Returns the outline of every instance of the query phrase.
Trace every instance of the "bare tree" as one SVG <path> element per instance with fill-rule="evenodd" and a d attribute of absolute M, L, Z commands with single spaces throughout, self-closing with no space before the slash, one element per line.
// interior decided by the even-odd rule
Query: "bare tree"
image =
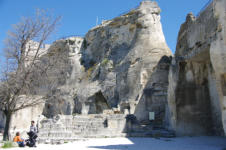
<path fill-rule="evenodd" d="M 40 65 L 41 57 L 46 53 L 46 49 L 43 47 L 46 41 L 56 28 L 57 25 L 61 17 L 54 17 L 47 12 L 39 9 L 34 17 L 24 17 L 18 24 L 14 25 L 12 30 L 8 32 L 8 36 L 5 41 L 5 46 L 4 50 L 5 54 L 6 62 L 1 79 L 0 86 L 0 110 L 3 111 L 6 117 L 6 122 L 4 130 L 4 135 L 3 139 L 8 141 L 9 135 L 9 127 L 12 115 L 14 113 L 19 110 L 36 105 L 43 102 L 43 98 L 33 99 L 21 99 L 20 96 L 25 95 L 34 94 L 32 86 L 39 82 L 34 79 L 35 76 L 40 76 L 44 75 L 49 68 L 49 65 Z"/>

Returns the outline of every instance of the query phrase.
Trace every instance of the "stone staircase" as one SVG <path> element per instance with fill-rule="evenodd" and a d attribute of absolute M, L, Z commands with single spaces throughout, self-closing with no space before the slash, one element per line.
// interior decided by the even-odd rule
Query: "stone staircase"
<path fill-rule="evenodd" d="M 117 137 L 122 137 L 127 135 L 123 132 L 126 123 L 125 116 L 120 114 L 109 116 L 103 115 L 87 115 L 65 116 L 58 116 L 53 119 L 48 119 L 42 120 L 41 124 L 42 124 L 41 128 L 39 130 L 39 137 L 38 141 L 41 143 L 45 143 L 47 142 L 54 143 L 58 142 L 62 140 L 66 142 L 71 141 L 73 141 L 84 138 L 96 138 Z"/>
<path fill-rule="evenodd" d="M 175 132 L 173 131 L 168 130 L 163 128 L 155 129 L 152 128 L 147 126 L 143 126 L 139 127 L 139 128 L 132 131 L 128 133 L 127 134 L 128 137 L 151 137 L 158 138 L 162 137 L 167 138 L 171 138 L 176 137 Z"/>
<path fill-rule="evenodd" d="M 157 118 L 153 121 L 144 121 L 140 122 L 136 120 L 136 118 L 131 119 L 131 117 L 127 120 L 127 136 L 130 137 L 148 137 L 161 138 L 159 137 L 171 138 L 176 136 L 174 131 L 169 130 L 165 128 L 163 124 L 162 119 L 158 118 Z"/>
<path fill-rule="evenodd" d="M 38 136 L 39 136 L 38 143 L 62 143 L 72 141 L 81 140 L 87 138 L 101 138 L 124 137 L 166 137 L 170 138 L 171 137 L 175 137 L 175 133 L 167 130 L 160 126 L 157 127 L 155 123 L 151 122 L 141 123 L 136 121 L 132 123 L 125 115 L 121 114 L 107 115 L 99 114 L 91 115 L 81 115 L 71 116 L 59 115 L 52 119 L 45 119 L 41 121 L 41 125 Z"/>

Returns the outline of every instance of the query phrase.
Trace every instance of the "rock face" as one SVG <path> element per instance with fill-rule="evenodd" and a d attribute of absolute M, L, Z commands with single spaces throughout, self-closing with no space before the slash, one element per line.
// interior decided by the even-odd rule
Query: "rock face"
<path fill-rule="evenodd" d="M 82 88 L 78 90 L 76 99 L 82 106 L 82 113 L 86 113 L 90 114 L 101 113 L 106 109 L 118 108 L 122 113 L 127 109 L 129 113 L 134 114 L 139 120 L 148 119 L 148 111 L 164 111 L 167 97 L 166 94 L 168 82 L 167 78 L 170 60 L 171 52 L 167 46 L 162 31 L 160 20 L 160 9 L 155 2 L 145 1 L 139 7 L 124 15 L 103 23 L 103 24 L 92 29 L 86 34 L 81 50 L 82 55 L 81 62 L 85 69 L 86 77 L 82 79 L 80 85 Z M 76 112 L 81 111 L 76 109 Z"/>
<path fill-rule="evenodd" d="M 181 27 L 178 37 L 177 47 L 174 60 L 172 62 L 169 77 L 168 104 L 169 103 L 171 118 L 171 126 L 176 130 L 179 135 L 222 135 L 226 132 L 225 123 L 225 92 L 226 88 L 225 83 L 225 77 L 226 69 L 224 64 L 226 64 L 226 31 L 225 24 L 226 18 L 225 14 L 226 4 L 225 0 L 214 0 L 197 18 L 191 14 L 188 14 L 186 21 Z"/>
<path fill-rule="evenodd" d="M 47 88 L 42 90 L 48 91 L 48 96 L 43 114 L 48 117 L 52 117 L 59 114 L 71 115 L 74 111 L 75 104 L 74 103 L 74 99 L 76 94 L 76 90 L 79 86 L 78 82 L 79 83 L 83 74 L 83 68 L 80 64 L 80 56 L 81 58 L 80 50 L 83 40 L 82 38 L 78 37 L 73 37 L 63 40 L 59 40 L 52 44 L 48 51 L 46 59 L 49 63 L 53 65 L 48 71 L 47 73 L 49 77 L 47 83 L 45 79 L 43 84 Z M 51 87 L 47 86 L 51 84 Z"/>
<path fill-rule="evenodd" d="M 58 114 L 101 114 L 106 110 L 116 110 L 122 113 L 127 112 L 134 114 L 140 120 L 148 120 L 148 112 L 153 111 L 159 114 L 163 120 L 167 98 L 168 74 L 171 52 L 167 46 L 162 31 L 160 20 L 160 9 L 155 2 L 145 1 L 139 7 L 124 15 L 109 21 L 106 21 L 102 24 L 90 30 L 86 35 L 82 43 L 81 50 L 78 44 L 75 54 L 70 59 L 73 64 L 64 64 L 72 66 L 68 74 L 69 78 L 62 83 L 63 88 L 57 89 L 56 95 L 52 94 L 44 111 L 44 115 L 51 117 Z M 76 45 L 76 39 L 68 39 L 59 41 L 55 44 L 54 48 L 65 52 Z M 68 43 L 68 47 L 61 43 Z M 61 76 L 58 80 L 62 80 Z"/>

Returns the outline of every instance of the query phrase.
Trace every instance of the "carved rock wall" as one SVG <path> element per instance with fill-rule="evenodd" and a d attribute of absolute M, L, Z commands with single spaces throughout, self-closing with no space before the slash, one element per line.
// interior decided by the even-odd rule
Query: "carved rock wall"
<path fill-rule="evenodd" d="M 225 53 L 225 9 L 226 3 L 222 0 L 214 0 L 197 18 L 191 14 L 188 14 L 186 21 L 181 27 L 178 37 L 177 49 L 175 54 L 175 58 L 172 62 L 169 77 L 168 100 L 171 118 L 170 117 L 171 126 L 176 130 L 179 135 L 224 135 L 225 126 L 224 119 L 225 121 L 224 108 L 225 98 L 224 94 L 225 88 L 224 76 L 225 72 L 224 64 L 226 64 Z"/>

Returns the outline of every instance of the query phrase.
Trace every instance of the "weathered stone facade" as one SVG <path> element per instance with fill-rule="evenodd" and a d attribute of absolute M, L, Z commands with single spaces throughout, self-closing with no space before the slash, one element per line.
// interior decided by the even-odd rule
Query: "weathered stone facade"
<path fill-rule="evenodd" d="M 171 112 L 171 125 L 176 130 L 179 135 L 220 135 L 224 135 L 223 128 L 225 131 L 225 125 L 224 104 L 225 98 L 224 94 L 225 88 L 225 74 L 226 70 L 225 67 L 226 61 L 225 57 L 226 51 L 225 35 L 226 29 L 225 16 L 226 2 L 223 0 L 214 0 L 209 5 L 197 18 L 191 14 L 188 14 L 186 21 L 181 27 L 178 37 L 177 49 L 175 55 L 174 61 L 172 63 L 169 78 L 168 102 Z"/>

